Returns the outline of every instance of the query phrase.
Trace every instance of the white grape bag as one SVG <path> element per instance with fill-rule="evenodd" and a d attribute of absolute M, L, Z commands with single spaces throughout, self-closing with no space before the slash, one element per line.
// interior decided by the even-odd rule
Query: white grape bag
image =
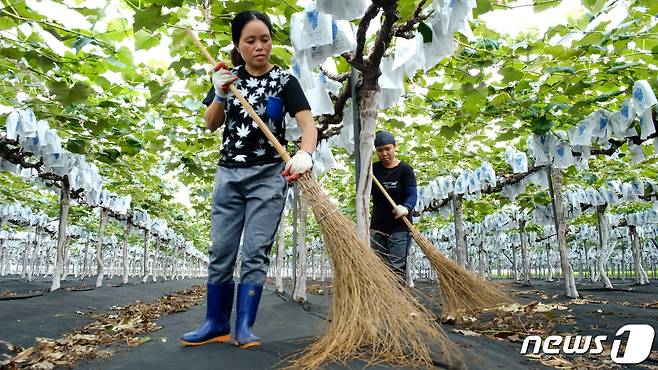
<path fill-rule="evenodd" d="M 465 175 L 466 171 L 459 175 L 455 181 L 454 188 L 454 193 L 457 194 L 463 194 L 466 192 L 467 188 L 467 183 Z"/>
<path fill-rule="evenodd" d="M 343 20 L 332 20 L 332 41 L 329 47 L 330 55 L 328 56 L 338 55 L 355 50 L 357 45 L 355 32 L 351 22 Z"/>
<path fill-rule="evenodd" d="M 32 109 L 30 108 L 19 111 L 19 117 L 20 124 L 17 129 L 19 137 L 35 137 L 37 128 L 36 123 L 36 118 Z"/>
<path fill-rule="evenodd" d="M 647 109 L 640 115 L 640 124 L 641 132 L 640 139 L 645 141 L 648 137 L 656 132 L 652 114 L 652 109 Z"/>
<path fill-rule="evenodd" d="M 309 7 L 303 12 L 304 14 L 303 32 L 306 34 L 309 47 L 321 46 L 331 44 L 333 40 L 332 27 L 332 16 L 328 14 L 322 13 L 313 7 Z"/>
<path fill-rule="evenodd" d="M 628 142 L 628 150 L 631 155 L 632 155 L 631 162 L 631 163 L 635 164 L 644 161 L 646 158 L 643 149 L 641 145 L 637 145 L 631 142 Z"/>
<path fill-rule="evenodd" d="M 371 3 L 371 1 L 363 0 L 316 0 L 316 6 L 318 10 L 324 13 L 331 14 L 334 18 L 342 20 L 347 20 L 349 21 L 361 18 L 365 13 L 368 7 Z"/>
<path fill-rule="evenodd" d="M 491 187 L 495 187 L 496 185 L 496 177 L 495 172 L 492 165 L 491 164 L 487 162 L 483 162 L 481 166 L 483 178 Z"/>
<path fill-rule="evenodd" d="M 286 124 L 285 137 L 287 141 L 293 141 L 298 140 L 301 136 L 301 131 L 299 127 L 295 118 L 291 117 L 288 115 L 286 115 Z"/>
<path fill-rule="evenodd" d="M 320 81 L 319 75 L 315 75 L 313 82 L 314 87 L 310 89 L 306 89 L 304 92 L 311 108 L 312 116 L 319 116 L 325 114 L 334 114 L 334 107 L 328 92 L 321 80 Z"/>
<path fill-rule="evenodd" d="M 635 116 L 634 104 L 632 98 L 626 98 L 622 103 L 620 111 L 625 124 L 625 128 L 628 128 L 632 122 Z"/>
<path fill-rule="evenodd" d="M 424 67 L 424 71 L 427 72 L 437 64 L 444 58 L 453 54 L 454 50 L 454 40 L 452 34 L 437 34 L 432 28 L 432 41 L 429 43 L 423 43 Z"/>
<path fill-rule="evenodd" d="M 49 129 L 48 121 L 44 120 L 40 120 L 38 121 L 37 122 L 37 135 L 38 141 L 40 146 L 43 147 L 47 146 L 47 133 Z"/>
<path fill-rule="evenodd" d="M 290 20 L 290 37 L 291 43 L 296 53 L 298 53 L 311 47 L 310 42 L 308 39 L 307 35 L 304 31 L 305 13 L 303 12 L 292 13 Z"/>
<path fill-rule="evenodd" d="M 325 75 L 324 73 L 320 73 L 319 78 L 322 83 L 325 87 L 326 90 L 335 96 L 338 96 L 342 87 L 341 83 L 330 78 Z"/>
<path fill-rule="evenodd" d="M 592 136 L 599 138 L 598 142 L 604 144 L 610 139 L 612 131 L 609 124 L 609 120 L 610 112 L 604 109 L 599 109 L 591 114 L 591 124 L 593 125 Z"/>
<path fill-rule="evenodd" d="M 310 68 L 306 58 L 307 54 L 305 53 L 296 53 L 291 59 L 291 71 L 293 76 L 297 78 L 303 90 L 310 89 L 314 88 L 314 77 L 311 68 Z"/>
<path fill-rule="evenodd" d="M 7 116 L 6 121 L 6 138 L 9 140 L 16 140 L 17 138 L 17 127 L 19 124 L 19 119 L 20 117 L 18 112 L 14 111 L 13 111 Z"/>
<path fill-rule="evenodd" d="M 402 95 L 404 86 L 403 75 L 404 71 L 400 68 L 393 70 L 392 68 L 394 61 L 392 57 L 386 57 L 381 60 L 380 66 L 381 74 L 378 79 L 378 83 L 380 87 L 379 102 L 379 108 L 388 108 L 397 102 Z"/>
<path fill-rule="evenodd" d="M 641 115 L 646 110 L 657 104 L 657 99 L 649 83 L 645 80 L 639 80 L 641 81 L 636 81 L 633 87 L 633 97 L 634 109 L 636 114 Z"/>
<path fill-rule="evenodd" d="M 555 146 L 555 151 L 554 158 L 553 162 L 556 168 L 565 169 L 575 164 L 574 158 L 573 157 L 571 148 L 568 142 L 561 142 Z"/>
<path fill-rule="evenodd" d="M 414 38 L 408 39 L 401 37 L 395 37 L 395 55 L 392 67 L 394 70 L 399 68 L 405 64 L 414 57 L 418 50 L 418 43 L 416 38 L 419 37 L 422 39 L 422 35 L 416 31 Z"/>
<path fill-rule="evenodd" d="M 313 168 L 313 172 L 316 177 L 325 172 L 330 170 L 335 166 L 336 162 L 332 153 L 331 149 L 326 140 L 323 140 L 318 146 L 316 150 L 313 154 L 314 163 Z"/>
<path fill-rule="evenodd" d="M 570 142 L 572 146 L 580 145 L 587 146 L 591 146 L 592 128 L 589 123 L 589 119 L 587 119 L 580 122 L 577 126 L 569 128 L 568 133 Z"/>
<path fill-rule="evenodd" d="M 454 191 L 454 178 L 451 176 L 443 176 L 442 178 L 441 176 L 439 183 L 441 191 L 445 194 L 448 194 Z"/>

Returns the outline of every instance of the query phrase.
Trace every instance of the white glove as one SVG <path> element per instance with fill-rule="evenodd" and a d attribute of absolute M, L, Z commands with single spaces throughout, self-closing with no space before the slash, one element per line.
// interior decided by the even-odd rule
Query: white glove
<path fill-rule="evenodd" d="M 313 166 L 313 160 L 311 154 L 303 150 L 299 150 L 287 163 L 283 174 L 289 182 L 297 180 L 303 174 L 310 170 Z"/>
<path fill-rule="evenodd" d="M 214 88 L 216 96 L 221 98 L 225 100 L 227 96 L 229 90 L 228 85 L 233 82 L 238 78 L 232 74 L 226 65 L 222 61 L 215 66 L 215 71 L 212 75 L 212 81 Z"/>
<path fill-rule="evenodd" d="M 399 218 L 403 216 L 407 216 L 409 212 L 407 208 L 405 206 L 401 205 L 396 205 L 393 210 L 393 214 L 395 219 Z"/>

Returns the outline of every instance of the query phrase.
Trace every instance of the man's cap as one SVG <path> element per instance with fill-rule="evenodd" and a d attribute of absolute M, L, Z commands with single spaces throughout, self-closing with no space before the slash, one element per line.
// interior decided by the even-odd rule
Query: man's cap
<path fill-rule="evenodd" d="M 375 136 L 374 145 L 376 147 L 378 147 L 390 144 L 396 145 L 395 139 L 391 133 L 390 132 L 381 130 L 382 131 L 377 131 Z"/>

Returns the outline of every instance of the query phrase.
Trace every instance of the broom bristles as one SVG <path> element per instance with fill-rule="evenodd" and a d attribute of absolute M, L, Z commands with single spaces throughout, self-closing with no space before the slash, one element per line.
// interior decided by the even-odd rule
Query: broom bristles
<path fill-rule="evenodd" d="M 353 359 L 361 359 L 369 365 L 380 363 L 413 368 L 433 368 L 432 351 L 438 349 L 442 356 L 441 361 L 456 366 L 463 363 L 461 356 L 431 313 L 413 298 L 409 291 L 401 286 L 397 276 L 383 263 L 366 242 L 357 237 L 354 223 L 342 214 L 324 193 L 317 182 L 309 175 L 304 175 L 299 182 L 310 202 L 312 210 L 322 232 L 331 260 L 333 271 L 333 295 L 326 332 L 313 341 L 291 364 L 292 369 L 313 369 L 330 362 L 343 362 Z"/>
<path fill-rule="evenodd" d="M 444 314 L 453 314 L 459 311 L 473 312 L 479 308 L 489 308 L 512 302 L 511 297 L 496 285 L 480 278 L 463 268 L 440 252 L 428 239 L 415 228 L 411 228 L 412 236 L 427 258 L 437 275 L 437 280 L 441 288 L 441 294 Z"/>

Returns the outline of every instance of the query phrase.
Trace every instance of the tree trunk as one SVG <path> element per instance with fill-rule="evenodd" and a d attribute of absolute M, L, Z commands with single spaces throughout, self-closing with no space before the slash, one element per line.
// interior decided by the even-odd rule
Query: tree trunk
<path fill-rule="evenodd" d="M 461 196 L 457 194 L 453 194 L 454 221 L 455 229 L 455 239 L 457 255 L 457 262 L 461 267 L 466 268 L 467 253 L 465 235 L 463 227 L 462 212 L 462 200 Z"/>
<path fill-rule="evenodd" d="M 145 283 L 147 282 L 149 275 L 149 260 L 148 245 L 149 233 L 147 229 L 145 229 L 144 232 L 143 258 L 142 271 L 142 282 Z"/>
<path fill-rule="evenodd" d="M 278 293 L 284 293 L 283 282 L 284 259 L 285 253 L 285 224 L 286 218 L 285 213 L 281 218 L 278 230 L 277 237 L 276 271 L 275 280 L 275 288 Z"/>
<path fill-rule="evenodd" d="M 308 246 L 306 240 L 308 217 L 308 210 L 309 206 L 307 197 L 302 194 L 299 201 L 300 210 L 298 258 L 297 259 L 299 267 L 297 271 L 297 281 L 295 285 L 295 290 L 293 294 L 293 299 L 298 302 L 303 303 L 307 301 L 306 290 L 308 259 L 307 253 L 308 251 Z"/>
<path fill-rule="evenodd" d="M 566 291 L 566 295 L 572 298 L 578 298 L 579 295 L 576 287 L 572 268 L 569 261 L 566 246 L 566 222 L 563 199 L 562 189 L 563 185 L 561 172 L 551 166 L 548 166 L 550 187 L 549 188 L 551 195 L 554 213 L 557 236 L 557 241 L 560 258 L 562 273 L 564 277 Z"/>
<path fill-rule="evenodd" d="M 527 286 L 531 286 L 530 273 L 529 259 L 528 254 L 528 242 L 527 233 L 525 228 L 526 224 L 526 220 L 521 220 L 519 223 L 519 230 L 521 242 L 522 255 L 523 281 L 523 285 Z"/>
<path fill-rule="evenodd" d="M 636 227 L 630 224 L 629 229 L 631 238 L 632 250 L 634 260 L 635 270 L 635 282 L 640 285 L 644 285 L 649 282 L 645 279 L 645 273 L 643 273 L 643 269 L 641 264 L 640 243 L 639 235 L 637 233 Z"/>
<path fill-rule="evenodd" d="M 648 275 L 645 268 L 644 267 L 646 264 L 646 260 L 644 256 L 644 249 L 640 239 L 639 249 L 640 259 L 640 263 L 641 271 L 644 276 L 645 281 L 648 283 L 650 282 L 649 279 Z M 639 240 L 639 236 L 638 234 L 638 238 Z"/>
<path fill-rule="evenodd" d="M 551 243 L 547 242 L 545 243 L 546 253 L 547 274 L 546 281 L 548 282 L 552 282 L 554 281 L 553 276 L 553 268 L 550 257 L 550 244 Z"/>
<path fill-rule="evenodd" d="M 39 251 L 40 228 L 36 226 L 35 231 L 35 235 L 33 243 L 33 247 L 32 250 L 30 267 L 28 273 L 28 281 L 32 282 L 35 269 L 36 271 L 37 258 Z"/>
<path fill-rule="evenodd" d="M 58 238 L 55 267 L 53 273 L 52 284 L 50 290 L 54 291 L 60 288 L 60 282 L 64 267 L 64 250 L 66 242 L 66 230 L 68 215 L 70 201 L 69 198 L 69 185 L 68 176 L 63 176 L 61 181 L 59 218 L 58 233 Z"/>
<path fill-rule="evenodd" d="M 604 287 L 607 289 L 614 289 L 607 275 L 607 272 L 604 265 L 607 255 L 609 240 L 609 232 L 610 228 L 605 212 L 607 205 L 599 205 L 597 208 L 597 213 L 599 237 L 599 252 L 597 262 L 597 268 L 598 274 L 603 281 Z"/>
<path fill-rule="evenodd" d="M 415 256 L 414 243 L 412 242 L 410 246 L 410 249 L 407 256 L 406 269 L 406 282 L 407 286 L 414 288 L 414 277 L 413 275 L 415 271 Z"/>
<path fill-rule="evenodd" d="M 162 256 L 161 245 L 161 241 L 160 237 L 156 236 L 154 241 L 156 241 L 154 251 L 152 264 L 151 271 L 151 279 L 153 283 L 157 282 L 158 270 L 159 265 L 157 264 L 161 262 Z"/>
<path fill-rule="evenodd" d="M 377 105 L 378 103 L 378 89 L 359 89 L 358 93 L 359 97 L 359 118 L 361 126 L 360 143 L 359 149 L 360 157 L 360 172 L 357 189 L 356 198 L 356 231 L 358 236 L 369 244 L 369 211 L 370 195 L 372 183 L 372 169 L 371 164 L 374 145 L 374 138 L 377 125 L 378 113 Z"/>
<path fill-rule="evenodd" d="M 0 239 L 0 276 L 6 276 L 6 265 L 8 258 L 8 248 L 5 244 L 5 240 L 4 239 Z M 0 225 L 1 227 L 1 223 L 0 221 Z"/>
<path fill-rule="evenodd" d="M 511 246 L 512 254 L 512 270 L 513 274 L 512 274 L 515 281 L 517 282 L 519 281 L 518 270 L 517 257 L 516 259 L 517 253 L 516 254 L 517 247 L 514 245 Z"/>
<path fill-rule="evenodd" d="M 108 220 L 108 209 L 101 207 L 100 216 L 100 222 L 97 245 L 96 252 L 96 259 L 98 271 L 96 282 L 96 286 L 97 288 L 102 286 L 105 270 L 103 260 L 103 248 L 104 230 Z"/>
<path fill-rule="evenodd" d="M 129 237 L 131 230 L 132 225 L 130 218 L 127 221 L 126 227 L 124 235 L 123 254 L 122 258 L 123 264 L 123 281 L 122 279 L 123 285 L 128 284 L 129 278 L 128 254 L 129 241 Z"/>

